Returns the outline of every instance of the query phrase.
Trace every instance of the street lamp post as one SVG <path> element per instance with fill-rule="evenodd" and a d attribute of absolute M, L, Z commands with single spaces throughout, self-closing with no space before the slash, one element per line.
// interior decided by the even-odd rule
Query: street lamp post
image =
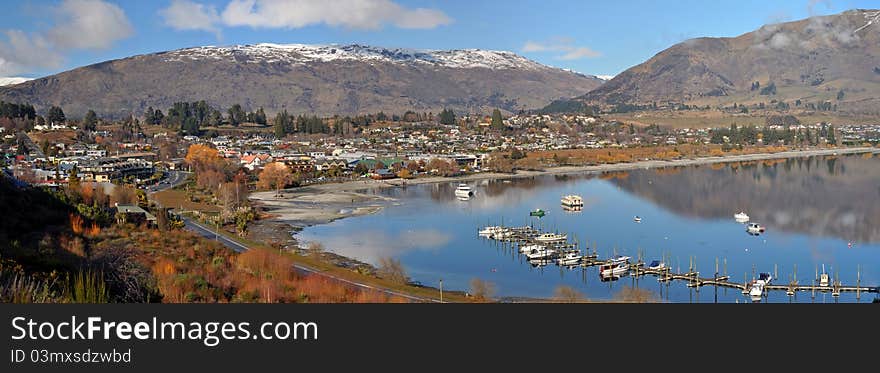
<path fill-rule="evenodd" d="M 440 299 L 440 303 L 443 303 L 443 289 L 442 285 L 443 283 L 441 278 L 439 281 Z"/>

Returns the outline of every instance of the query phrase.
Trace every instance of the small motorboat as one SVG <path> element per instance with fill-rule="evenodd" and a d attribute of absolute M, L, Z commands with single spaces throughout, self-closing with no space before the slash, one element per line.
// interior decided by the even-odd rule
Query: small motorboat
<path fill-rule="evenodd" d="M 466 184 L 463 183 L 458 186 L 454 192 L 455 195 L 460 198 L 465 198 L 470 197 L 474 195 L 474 192 L 472 188 Z"/>
<path fill-rule="evenodd" d="M 530 212 L 530 216 L 534 217 L 538 217 L 540 218 L 545 216 L 547 214 L 541 209 L 536 209 Z"/>
<path fill-rule="evenodd" d="M 620 277 L 626 274 L 629 270 L 629 263 L 630 257 L 626 256 L 616 256 L 608 261 L 606 264 L 601 265 L 599 269 L 600 277 L 605 278 L 616 277 Z"/>
<path fill-rule="evenodd" d="M 477 233 L 481 236 L 490 236 L 503 231 L 507 230 L 508 229 L 500 226 L 488 226 L 478 231 L 480 232 Z"/>
<path fill-rule="evenodd" d="M 545 233 L 535 237 L 535 241 L 542 242 L 557 242 L 564 241 L 567 239 L 567 235 L 563 234 Z"/>
<path fill-rule="evenodd" d="M 819 286 L 823 287 L 827 287 L 831 284 L 830 277 L 825 271 L 825 267 L 823 263 L 822 268 L 822 272 L 819 277 Z"/>
<path fill-rule="evenodd" d="M 633 220 L 634 222 L 639 223 L 642 221 L 642 218 L 638 216 L 635 216 Z"/>
<path fill-rule="evenodd" d="M 742 222 L 740 223 L 748 222 L 750 219 L 749 215 L 748 215 L 743 211 L 737 212 L 739 213 L 734 214 L 734 217 L 737 222 Z"/>
<path fill-rule="evenodd" d="M 548 260 L 556 258 L 557 252 L 555 249 L 550 249 L 544 248 L 546 249 L 535 249 L 525 255 L 530 260 Z"/>
<path fill-rule="evenodd" d="M 765 227 L 757 223 L 749 223 L 746 228 L 746 231 L 751 234 L 757 234 L 764 233 L 765 231 Z"/>
<path fill-rule="evenodd" d="M 583 207 L 584 205 L 582 197 L 577 195 L 567 195 L 561 198 L 561 203 L 563 206 L 572 207 Z"/>
<path fill-rule="evenodd" d="M 557 264 L 561 266 L 572 266 L 580 264 L 582 257 L 579 251 L 575 250 L 572 250 L 567 252 L 563 255 L 557 259 Z"/>
<path fill-rule="evenodd" d="M 524 245 L 519 248 L 520 253 L 525 254 L 529 253 L 535 250 L 541 250 L 545 249 L 545 246 L 541 245 Z"/>
<path fill-rule="evenodd" d="M 653 260 L 647 267 L 647 269 L 654 270 L 662 270 L 666 268 L 666 263 L 663 262 L 658 260 Z"/>

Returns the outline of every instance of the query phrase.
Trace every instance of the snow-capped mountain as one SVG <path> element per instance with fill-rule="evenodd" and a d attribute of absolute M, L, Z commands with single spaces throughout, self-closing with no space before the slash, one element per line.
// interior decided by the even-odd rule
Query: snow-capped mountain
<path fill-rule="evenodd" d="M 32 80 L 32 78 L 18 77 L 0 77 L 0 86 L 14 85 L 17 84 Z"/>
<path fill-rule="evenodd" d="M 453 68 L 477 68 L 539 70 L 551 68 L 511 52 L 474 49 L 450 50 L 421 50 L 397 48 L 393 49 L 354 44 L 350 45 L 326 45 L 280 44 L 261 43 L 253 45 L 239 45 L 227 47 L 218 47 L 210 46 L 184 49 L 168 52 L 165 61 L 203 60 L 208 59 L 220 60 L 232 58 L 247 58 L 253 62 L 303 64 L 318 62 L 347 61 L 359 61 L 381 63 L 408 64 L 424 64 L 430 66 Z"/>
<path fill-rule="evenodd" d="M 226 108 L 239 103 L 248 111 L 261 107 L 270 114 L 284 110 L 297 114 L 304 113 L 323 115 L 370 113 L 438 112 L 448 107 L 457 112 L 486 113 L 496 108 L 510 112 L 541 107 L 556 99 L 573 96 L 600 86 L 603 81 L 595 77 L 546 66 L 511 52 L 480 50 L 427 50 L 393 49 L 359 45 L 256 44 L 221 47 L 197 47 L 135 56 L 91 65 L 14 86 L 0 87 L 0 100 L 32 103 L 41 111 L 52 105 L 61 105 L 68 116 L 77 117 L 91 109 L 103 115 L 120 117 L 132 113 L 139 115 L 148 107 L 167 109 L 175 102 L 205 100 L 211 105 Z"/>

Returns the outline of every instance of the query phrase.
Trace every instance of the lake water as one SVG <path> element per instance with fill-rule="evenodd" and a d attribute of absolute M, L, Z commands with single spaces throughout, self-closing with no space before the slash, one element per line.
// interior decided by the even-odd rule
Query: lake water
<path fill-rule="evenodd" d="M 860 267 L 862 285 L 880 287 L 880 158 L 857 155 L 853 156 L 815 157 L 598 174 L 558 176 L 549 175 L 524 179 L 471 182 L 477 194 L 465 202 L 457 199 L 453 192 L 458 183 L 433 184 L 369 191 L 396 199 L 378 213 L 307 228 L 298 235 L 302 240 L 322 242 L 328 250 L 373 264 L 383 257 L 400 258 L 412 280 L 436 287 L 441 278 L 445 289 L 468 290 L 473 277 L 495 284 L 495 296 L 550 297 L 559 285 L 572 286 L 589 299 L 610 300 L 625 286 L 637 286 L 668 302 L 749 302 L 749 297 L 734 289 L 704 287 L 698 291 L 687 287 L 682 280 L 663 285 L 650 275 L 637 280 L 628 276 L 616 281 L 601 282 L 596 267 L 570 270 L 551 265 L 534 268 L 520 254 L 495 242 L 477 237 L 477 229 L 487 225 L 531 225 L 546 230 L 564 232 L 584 246 L 595 247 L 601 259 L 616 253 L 636 258 L 641 251 L 646 261 L 665 258 L 676 272 L 686 272 L 692 259 L 703 277 L 713 277 L 717 259 L 721 276 L 725 269 L 734 281 L 751 280 L 754 272 L 778 273 L 775 285 L 790 282 L 796 265 L 798 282 L 810 284 L 822 268 L 848 285 L 855 285 Z M 830 293 L 799 293 L 793 298 L 778 290 L 767 296 L 768 302 L 857 302 L 855 293 L 832 297 Z M 768 230 L 760 236 L 747 235 L 744 225 L 734 221 L 733 214 L 742 209 Z M 581 212 L 564 212 L 559 199 L 568 193 L 582 195 L 586 204 Z M 530 217 L 528 213 L 538 207 L 548 212 L 544 218 Z M 860 302 L 871 302 L 876 294 L 862 294 Z M 642 223 L 634 223 L 633 216 L 641 216 Z"/>

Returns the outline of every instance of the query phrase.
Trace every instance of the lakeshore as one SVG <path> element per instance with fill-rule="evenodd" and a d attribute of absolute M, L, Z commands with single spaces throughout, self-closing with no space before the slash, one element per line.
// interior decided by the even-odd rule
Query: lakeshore
<path fill-rule="evenodd" d="M 872 153 L 880 153 L 880 149 L 869 147 L 799 150 L 771 153 L 763 153 L 671 160 L 649 160 L 634 162 L 580 166 L 564 166 L 549 168 L 544 170 L 518 171 L 514 173 L 479 173 L 453 177 L 429 177 L 380 181 L 372 179 L 313 185 L 292 189 L 285 189 L 279 194 L 273 191 L 252 193 L 250 199 L 257 202 L 273 216 L 273 220 L 282 221 L 296 228 L 328 223 L 339 219 L 370 214 L 380 211 L 386 203 L 393 203 L 393 199 L 361 192 L 372 189 L 401 187 L 424 184 L 527 178 L 545 175 L 563 175 L 611 172 L 644 169 L 706 165 L 720 163 L 742 162 L 804 157 Z"/>

